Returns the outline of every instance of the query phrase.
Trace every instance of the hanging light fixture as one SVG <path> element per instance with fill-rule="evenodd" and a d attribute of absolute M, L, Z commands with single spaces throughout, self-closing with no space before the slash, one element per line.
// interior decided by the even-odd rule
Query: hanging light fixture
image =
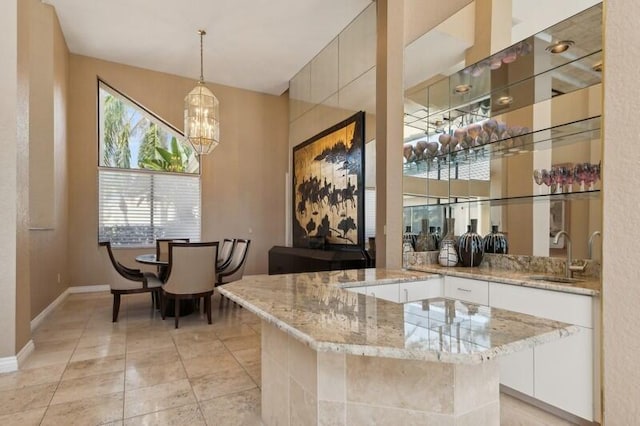
<path fill-rule="evenodd" d="M 205 30 L 197 30 L 200 37 L 200 54 L 201 64 L 200 71 L 200 78 L 195 88 L 185 97 L 184 110 L 184 126 L 185 136 L 192 146 L 198 155 L 204 155 L 209 153 L 219 144 L 219 104 L 218 100 L 210 90 L 205 86 L 203 72 L 203 36 L 207 34 Z"/>

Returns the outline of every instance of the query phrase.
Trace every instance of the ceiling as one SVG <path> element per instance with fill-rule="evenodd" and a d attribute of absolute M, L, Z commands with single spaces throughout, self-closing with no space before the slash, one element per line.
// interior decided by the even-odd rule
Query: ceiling
<path fill-rule="evenodd" d="M 72 53 L 196 79 L 200 74 L 198 28 L 208 31 L 204 39 L 204 76 L 207 81 L 277 95 L 287 90 L 289 80 L 361 12 L 370 4 L 371 0 L 186 0 L 41 0 L 55 7 L 68 47 Z"/>

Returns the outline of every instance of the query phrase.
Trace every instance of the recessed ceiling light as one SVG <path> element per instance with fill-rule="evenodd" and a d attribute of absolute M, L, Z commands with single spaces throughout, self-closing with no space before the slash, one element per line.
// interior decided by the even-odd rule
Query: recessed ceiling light
<path fill-rule="evenodd" d="M 460 84 L 455 87 L 455 92 L 459 94 L 463 94 L 469 92 L 472 86 L 467 84 Z"/>
<path fill-rule="evenodd" d="M 598 61 L 592 66 L 592 70 L 596 72 L 602 72 L 603 68 L 603 63 L 602 61 Z"/>
<path fill-rule="evenodd" d="M 496 102 L 497 104 L 502 106 L 509 105 L 513 102 L 513 97 L 509 96 L 502 96 L 498 98 L 497 98 Z"/>
<path fill-rule="evenodd" d="M 545 48 L 545 50 L 553 54 L 558 54 L 564 52 L 569 49 L 569 48 L 575 44 L 575 42 L 571 40 L 562 40 L 551 44 Z"/>

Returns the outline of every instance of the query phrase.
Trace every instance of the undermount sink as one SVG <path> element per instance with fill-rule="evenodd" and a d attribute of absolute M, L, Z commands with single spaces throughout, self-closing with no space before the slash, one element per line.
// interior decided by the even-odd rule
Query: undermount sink
<path fill-rule="evenodd" d="M 564 277 L 545 275 L 533 275 L 526 277 L 530 280 L 541 281 L 556 282 L 554 283 L 572 284 L 582 282 L 585 280 L 580 279 Z"/>

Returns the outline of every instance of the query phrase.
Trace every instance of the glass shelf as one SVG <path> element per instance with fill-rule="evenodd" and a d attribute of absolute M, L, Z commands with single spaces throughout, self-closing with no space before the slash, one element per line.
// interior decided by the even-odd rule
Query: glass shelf
<path fill-rule="evenodd" d="M 564 193 L 548 194 L 544 194 L 499 198 L 486 198 L 458 199 L 454 201 L 436 204 L 428 204 L 430 203 L 412 205 L 409 207 L 419 207 L 434 208 L 454 206 L 465 204 L 489 204 L 493 207 L 521 204 L 544 201 L 580 200 L 597 199 L 600 197 L 601 189 L 592 189 L 594 190 L 577 191 Z"/>
<path fill-rule="evenodd" d="M 432 118 L 452 110 L 488 99 L 494 100 L 504 92 L 544 76 L 551 76 L 554 82 L 549 98 L 555 94 L 564 94 L 577 89 L 571 85 L 576 82 L 588 82 L 590 86 L 596 79 L 599 83 L 601 73 L 594 70 L 597 63 L 601 64 L 602 32 L 593 30 L 602 27 L 602 4 L 598 4 L 578 14 L 548 28 L 452 75 L 433 84 L 426 89 L 427 110 Z M 574 44 L 565 52 L 553 54 L 548 51 L 550 40 L 571 40 Z M 455 89 L 463 87 L 468 91 L 461 93 Z"/>
<path fill-rule="evenodd" d="M 488 171 L 484 171 L 484 163 L 488 163 L 491 159 L 508 157 L 543 150 L 555 148 L 593 139 L 600 139 L 601 117 L 596 116 L 544 129 L 528 132 L 512 137 L 498 140 L 484 145 L 463 149 L 453 154 L 434 155 L 431 159 L 425 159 L 414 162 L 405 163 L 403 170 L 405 176 L 410 176 L 442 180 L 452 179 L 454 175 L 461 180 L 460 173 L 471 175 L 475 175 L 474 179 L 488 180 Z M 480 167 L 474 168 L 474 164 L 480 164 Z M 471 169 L 475 169 L 476 173 L 472 173 Z M 548 141 L 552 144 L 542 144 Z M 463 171 L 469 169 L 468 173 Z"/>

